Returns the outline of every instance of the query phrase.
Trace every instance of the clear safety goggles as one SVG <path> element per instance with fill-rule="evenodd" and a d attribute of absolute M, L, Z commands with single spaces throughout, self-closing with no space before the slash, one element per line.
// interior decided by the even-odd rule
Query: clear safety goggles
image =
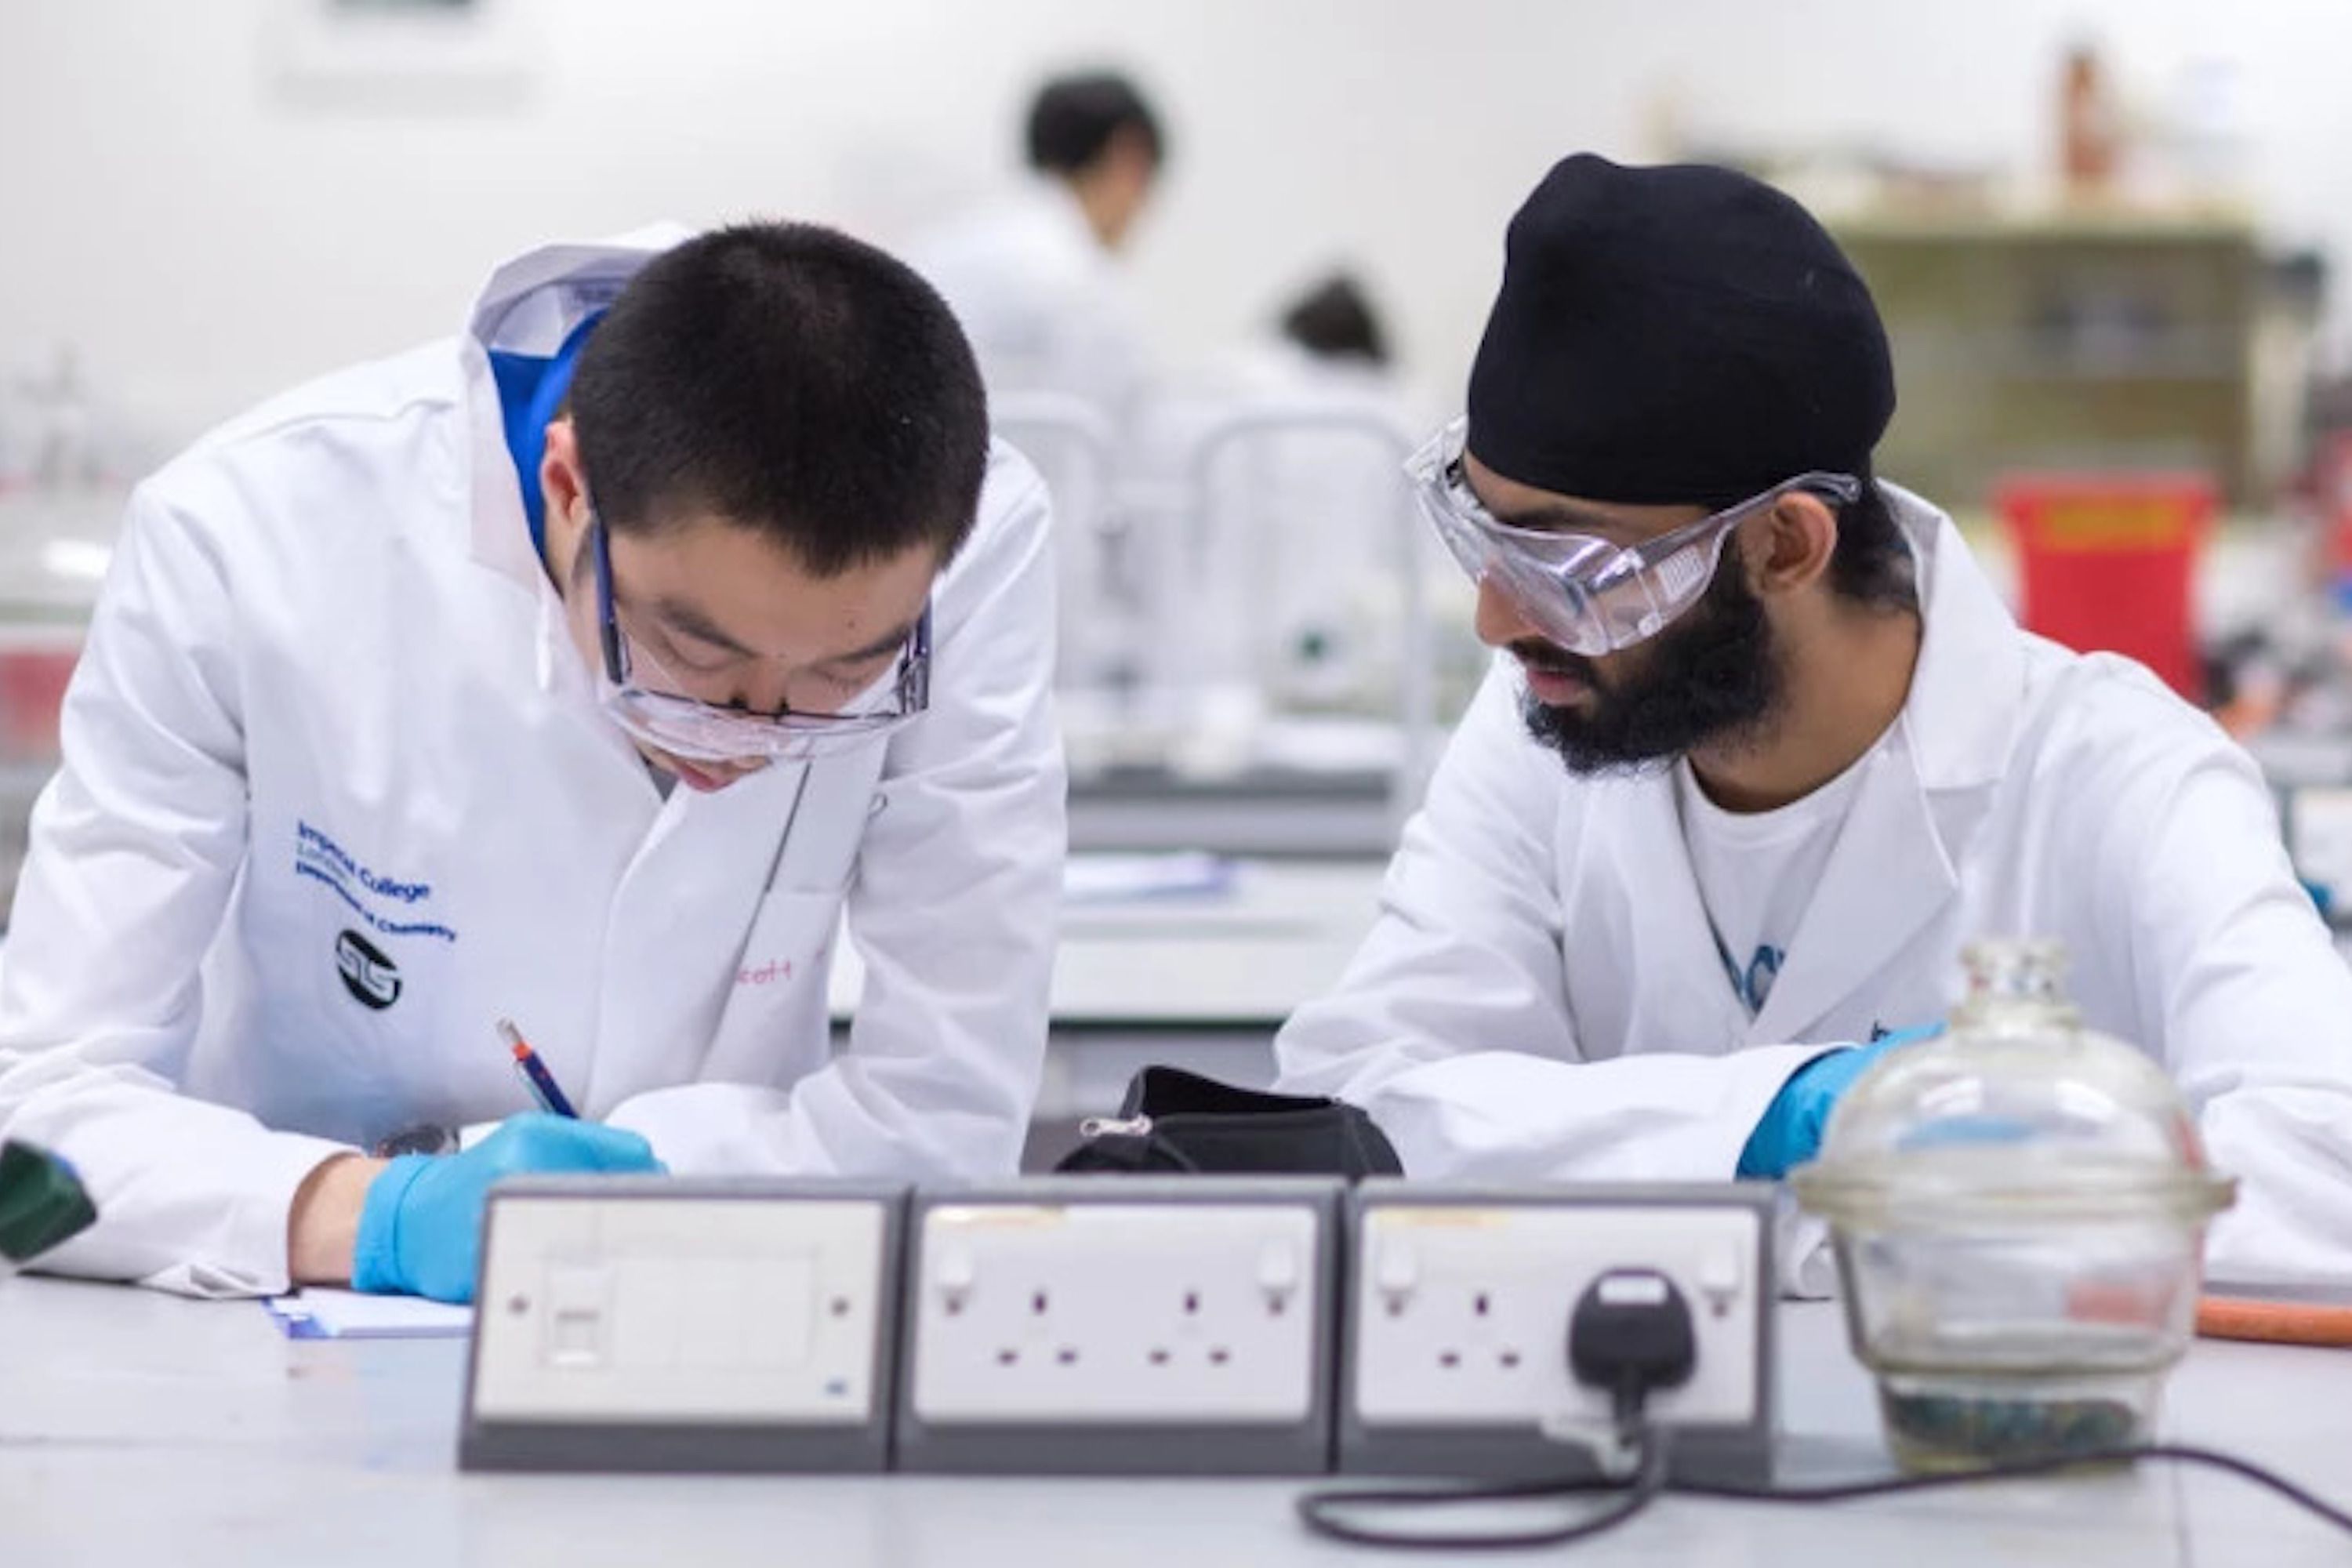
<path fill-rule="evenodd" d="M 1467 420 L 1459 416 L 1411 457 L 1405 466 L 1422 509 L 1456 562 L 1475 583 L 1493 585 L 1547 640 L 1572 654 L 1597 658 L 1654 637 L 1698 601 L 1716 572 L 1725 539 L 1738 523 L 1792 492 L 1808 491 L 1845 505 L 1859 497 L 1862 483 L 1851 475 L 1815 471 L 1801 474 L 1746 500 L 1636 545 L 1623 546 L 1590 534 L 1515 527 L 1495 519 L 1472 491 L 1464 463 Z"/>
<path fill-rule="evenodd" d="M 689 762 L 716 763 L 804 760 L 870 744 L 926 711 L 929 707 L 932 609 L 926 605 L 892 668 L 840 711 L 767 711 L 706 702 L 680 693 L 682 683 L 623 629 L 615 612 L 608 538 L 601 521 L 592 516 L 588 528 L 593 561 L 604 674 L 600 695 L 604 710 L 624 731 L 638 742 Z"/>

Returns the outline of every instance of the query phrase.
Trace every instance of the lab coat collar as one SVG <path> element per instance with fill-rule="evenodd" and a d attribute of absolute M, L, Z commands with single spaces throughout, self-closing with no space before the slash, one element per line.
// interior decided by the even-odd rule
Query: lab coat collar
<path fill-rule="evenodd" d="M 591 311 L 606 308 L 647 260 L 689 237 L 690 230 L 665 222 L 603 241 L 551 243 L 509 259 L 492 273 L 475 306 L 468 323 L 468 338 L 484 347 L 544 355 L 553 353 L 579 320 Z"/>
<path fill-rule="evenodd" d="M 583 317 L 607 307 L 646 260 L 688 237 L 690 230 L 663 223 L 605 241 L 549 244 L 514 258 L 495 270 L 475 305 L 460 344 L 468 413 L 468 480 L 473 553 L 478 563 L 526 584 L 544 575 L 534 552 L 504 434 L 498 395 L 488 356 L 491 349 L 551 355 Z"/>
<path fill-rule="evenodd" d="M 1022 185 L 1020 201 L 1088 254 L 1103 254 L 1105 250 L 1075 190 L 1066 180 L 1047 174 L 1031 174 Z"/>
<path fill-rule="evenodd" d="M 1950 519 L 1937 508 L 1897 486 L 1881 484 L 1899 527 L 1912 542 L 1917 562 L 1924 626 L 1920 652 L 1900 721 L 1920 784 L 1930 792 L 1990 785 L 2004 773 L 2023 714 L 2026 666 L 2023 635 Z"/>

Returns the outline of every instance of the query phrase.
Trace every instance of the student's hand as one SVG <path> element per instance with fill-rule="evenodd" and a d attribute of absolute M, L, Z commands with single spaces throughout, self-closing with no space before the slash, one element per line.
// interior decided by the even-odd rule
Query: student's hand
<path fill-rule="evenodd" d="M 1788 1079 L 1759 1121 L 1739 1156 L 1736 1174 L 1741 1178 L 1778 1178 L 1815 1158 L 1827 1121 L 1837 1101 L 1883 1053 L 1941 1034 L 1941 1024 L 1890 1033 L 1866 1046 L 1841 1046 L 1807 1063 Z"/>
<path fill-rule="evenodd" d="M 501 1177 L 523 1173 L 659 1173 L 665 1169 L 642 1135 L 620 1130 L 538 1112 L 510 1118 L 482 1143 L 453 1155 L 404 1155 L 388 1163 L 368 1186 L 354 1244 L 351 1282 L 357 1290 L 419 1295 L 453 1302 L 471 1301 L 478 1268 L 483 1212 L 489 1187 Z"/>

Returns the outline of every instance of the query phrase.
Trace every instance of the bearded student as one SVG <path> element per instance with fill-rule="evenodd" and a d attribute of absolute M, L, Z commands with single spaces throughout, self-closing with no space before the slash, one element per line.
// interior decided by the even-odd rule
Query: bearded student
<path fill-rule="evenodd" d="M 1277 1038 L 1282 1088 L 1360 1102 L 1385 1130 L 1412 1176 L 1498 1180 L 1777 1178 L 1814 1156 L 1829 1112 L 1870 1061 L 1942 1020 L 1962 991 L 1961 949 L 1981 936 L 2054 937 L 2072 955 L 2068 986 L 2087 1024 L 2149 1051 L 2180 1088 L 2213 1164 L 2241 1178 L 2239 1203 L 2214 1226 L 2209 1266 L 2233 1279 L 2352 1279 L 2352 976 L 2291 872 L 2264 779 L 2214 724 L 2129 660 L 2074 654 L 2019 629 L 1944 513 L 1874 475 L 1872 457 L 1896 402 L 1886 336 L 1864 284 L 1822 228 L 1792 200 L 1742 174 L 1704 167 L 1627 168 L 1582 155 L 1556 165 L 1510 224 L 1503 279 L 1470 377 L 1466 412 L 1411 464 L 1425 512 L 1478 587 L 1477 632 L 1498 654 L 1389 868 L 1381 918 L 1334 993 L 1302 1008 Z M 1791 1285 L 1824 1279 L 1814 1253 L 1792 1258 Z"/>

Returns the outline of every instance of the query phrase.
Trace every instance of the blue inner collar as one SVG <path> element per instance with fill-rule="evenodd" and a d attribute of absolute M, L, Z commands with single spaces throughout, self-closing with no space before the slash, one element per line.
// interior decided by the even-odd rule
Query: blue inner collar
<path fill-rule="evenodd" d="M 574 326 L 552 356 L 544 357 L 498 350 L 488 350 L 488 358 L 499 400 L 504 437 L 515 467 L 534 552 L 544 560 L 544 499 L 540 479 L 547 425 L 554 418 L 569 389 L 579 354 L 604 312 L 592 312 Z"/>

